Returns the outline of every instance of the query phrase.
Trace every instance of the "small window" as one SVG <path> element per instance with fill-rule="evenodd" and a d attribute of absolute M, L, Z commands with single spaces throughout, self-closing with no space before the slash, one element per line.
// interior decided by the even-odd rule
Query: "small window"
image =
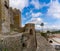
<path fill-rule="evenodd" d="M 3 40 L 0 41 L 3 42 Z"/>
<path fill-rule="evenodd" d="M 24 47 L 26 47 L 26 44 L 24 43 L 21 45 Z"/>
<path fill-rule="evenodd" d="M 5 19 L 3 19 L 3 22 L 5 22 Z"/>
<path fill-rule="evenodd" d="M 30 29 L 30 35 L 33 35 L 33 31 L 34 30 Z"/>
<path fill-rule="evenodd" d="M 6 1 L 5 2 L 5 6 L 8 10 L 9 7 Z"/>

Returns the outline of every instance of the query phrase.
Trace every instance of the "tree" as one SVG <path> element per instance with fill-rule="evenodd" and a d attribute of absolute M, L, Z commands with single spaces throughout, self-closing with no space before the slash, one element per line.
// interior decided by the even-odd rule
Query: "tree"
<path fill-rule="evenodd" d="M 43 33 L 43 29 L 44 23 L 41 23 L 40 26 L 42 27 L 42 31 Z"/>
<path fill-rule="evenodd" d="M 48 33 L 50 33 L 49 29 L 47 32 Z"/>

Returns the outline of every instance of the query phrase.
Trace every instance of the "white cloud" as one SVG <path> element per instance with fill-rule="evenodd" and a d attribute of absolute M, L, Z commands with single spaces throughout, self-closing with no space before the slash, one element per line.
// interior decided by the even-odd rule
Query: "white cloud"
<path fill-rule="evenodd" d="M 28 23 L 40 24 L 42 21 L 42 19 L 38 17 L 39 18 L 34 17 L 36 18 L 30 18 L 32 19 L 27 22 Z"/>
<path fill-rule="evenodd" d="M 34 5 L 35 9 L 39 9 L 45 6 L 49 6 L 49 4 L 43 3 L 44 4 L 39 3 L 39 0 L 32 0 L 30 4 Z"/>
<path fill-rule="evenodd" d="M 40 24 L 41 24 L 41 23 L 37 25 L 35 25 L 35 27 L 36 29 L 41 30 L 42 28 Z M 42 22 L 44 23 L 43 30 L 46 31 L 47 29 L 47 25 L 46 27 L 47 23 L 46 22 Z"/>
<path fill-rule="evenodd" d="M 53 26 L 50 26 L 49 30 L 54 30 L 52 31 L 56 30 L 59 30 L 60 28 L 60 26 L 56 25 L 51 25 Z"/>
<path fill-rule="evenodd" d="M 60 24 L 56 24 L 58 23 L 50 25 L 49 24 L 45 25 L 46 29 L 49 30 L 59 30 L 60 28 Z"/>
<path fill-rule="evenodd" d="M 29 1 L 27 0 L 10 0 L 10 5 L 11 7 L 20 9 L 22 11 L 23 8 L 28 6 L 29 5 Z"/>
<path fill-rule="evenodd" d="M 40 2 L 39 4 L 38 0 L 32 0 L 31 4 L 33 4 L 37 10 L 38 9 L 40 8 Z"/>
<path fill-rule="evenodd" d="M 40 16 L 43 14 L 39 12 L 37 13 L 33 13 L 32 11 L 30 16 L 32 16 L 32 18 L 28 21 L 25 23 L 34 23 L 35 25 L 36 30 L 37 29 L 41 29 L 40 23 L 41 24 L 43 22 L 45 26 L 47 23 L 43 21 L 43 20 Z M 43 27 L 46 28 L 46 26 Z"/>
<path fill-rule="evenodd" d="M 60 29 L 60 2 L 59 4 L 58 0 L 51 0 L 50 4 L 49 2 L 50 6 L 49 4 L 50 8 L 48 9 L 47 16 L 49 16 L 57 20 L 58 21 L 54 21 L 56 22 L 51 25 L 47 25 L 47 28 L 50 29 Z"/>
<path fill-rule="evenodd" d="M 49 23 L 44 22 L 44 24 L 43 29 L 46 30 L 54 30 L 52 31 L 57 30 L 59 30 L 60 28 L 60 24 L 55 23 L 55 24 L 50 25 Z M 36 24 L 35 28 L 41 30 L 43 28 L 39 25 L 41 24 Z"/>
<path fill-rule="evenodd" d="M 59 19 L 60 17 L 60 2 L 59 4 L 58 0 L 52 1 L 54 0 L 51 0 L 50 7 L 48 10 L 48 14 L 47 12 L 48 15 L 54 17 L 52 18 L 56 18 Z"/>
<path fill-rule="evenodd" d="M 32 13 L 32 17 L 38 17 L 42 15 L 43 14 L 39 12 L 37 13 Z"/>
<path fill-rule="evenodd" d="M 31 12 L 30 16 L 33 17 L 27 22 L 25 23 L 30 23 L 39 24 L 44 21 L 39 17 L 43 14 L 40 12 L 35 13 L 31 11 L 30 14 Z M 29 17 L 29 16 L 30 15 L 26 16 Z"/>

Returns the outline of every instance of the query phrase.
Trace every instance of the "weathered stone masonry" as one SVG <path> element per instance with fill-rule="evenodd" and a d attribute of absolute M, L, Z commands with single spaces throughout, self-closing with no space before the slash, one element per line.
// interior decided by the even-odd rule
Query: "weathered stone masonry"
<path fill-rule="evenodd" d="M 10 23 L 9 10 L 9 0 L 0 0 L 0 33 L 3 33 L 10 32 Z"/>

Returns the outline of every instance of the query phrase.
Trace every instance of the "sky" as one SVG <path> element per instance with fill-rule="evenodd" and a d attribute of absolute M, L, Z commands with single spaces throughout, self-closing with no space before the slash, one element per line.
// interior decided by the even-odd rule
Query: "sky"
<path fill-rule="evenodd" d="M 44 25 L 44 29 L 60 29 L 60 0 L 10 0 L 10 7 L 16 8 L 20 10 L 21 12 L 22 22 L 22 26 L 23 26 L 28 23 L 34 23 L 35 25 L 36 30 L 37 29 L 40 29 L 42 27 L 40 25 L 43 21 Z"/>

